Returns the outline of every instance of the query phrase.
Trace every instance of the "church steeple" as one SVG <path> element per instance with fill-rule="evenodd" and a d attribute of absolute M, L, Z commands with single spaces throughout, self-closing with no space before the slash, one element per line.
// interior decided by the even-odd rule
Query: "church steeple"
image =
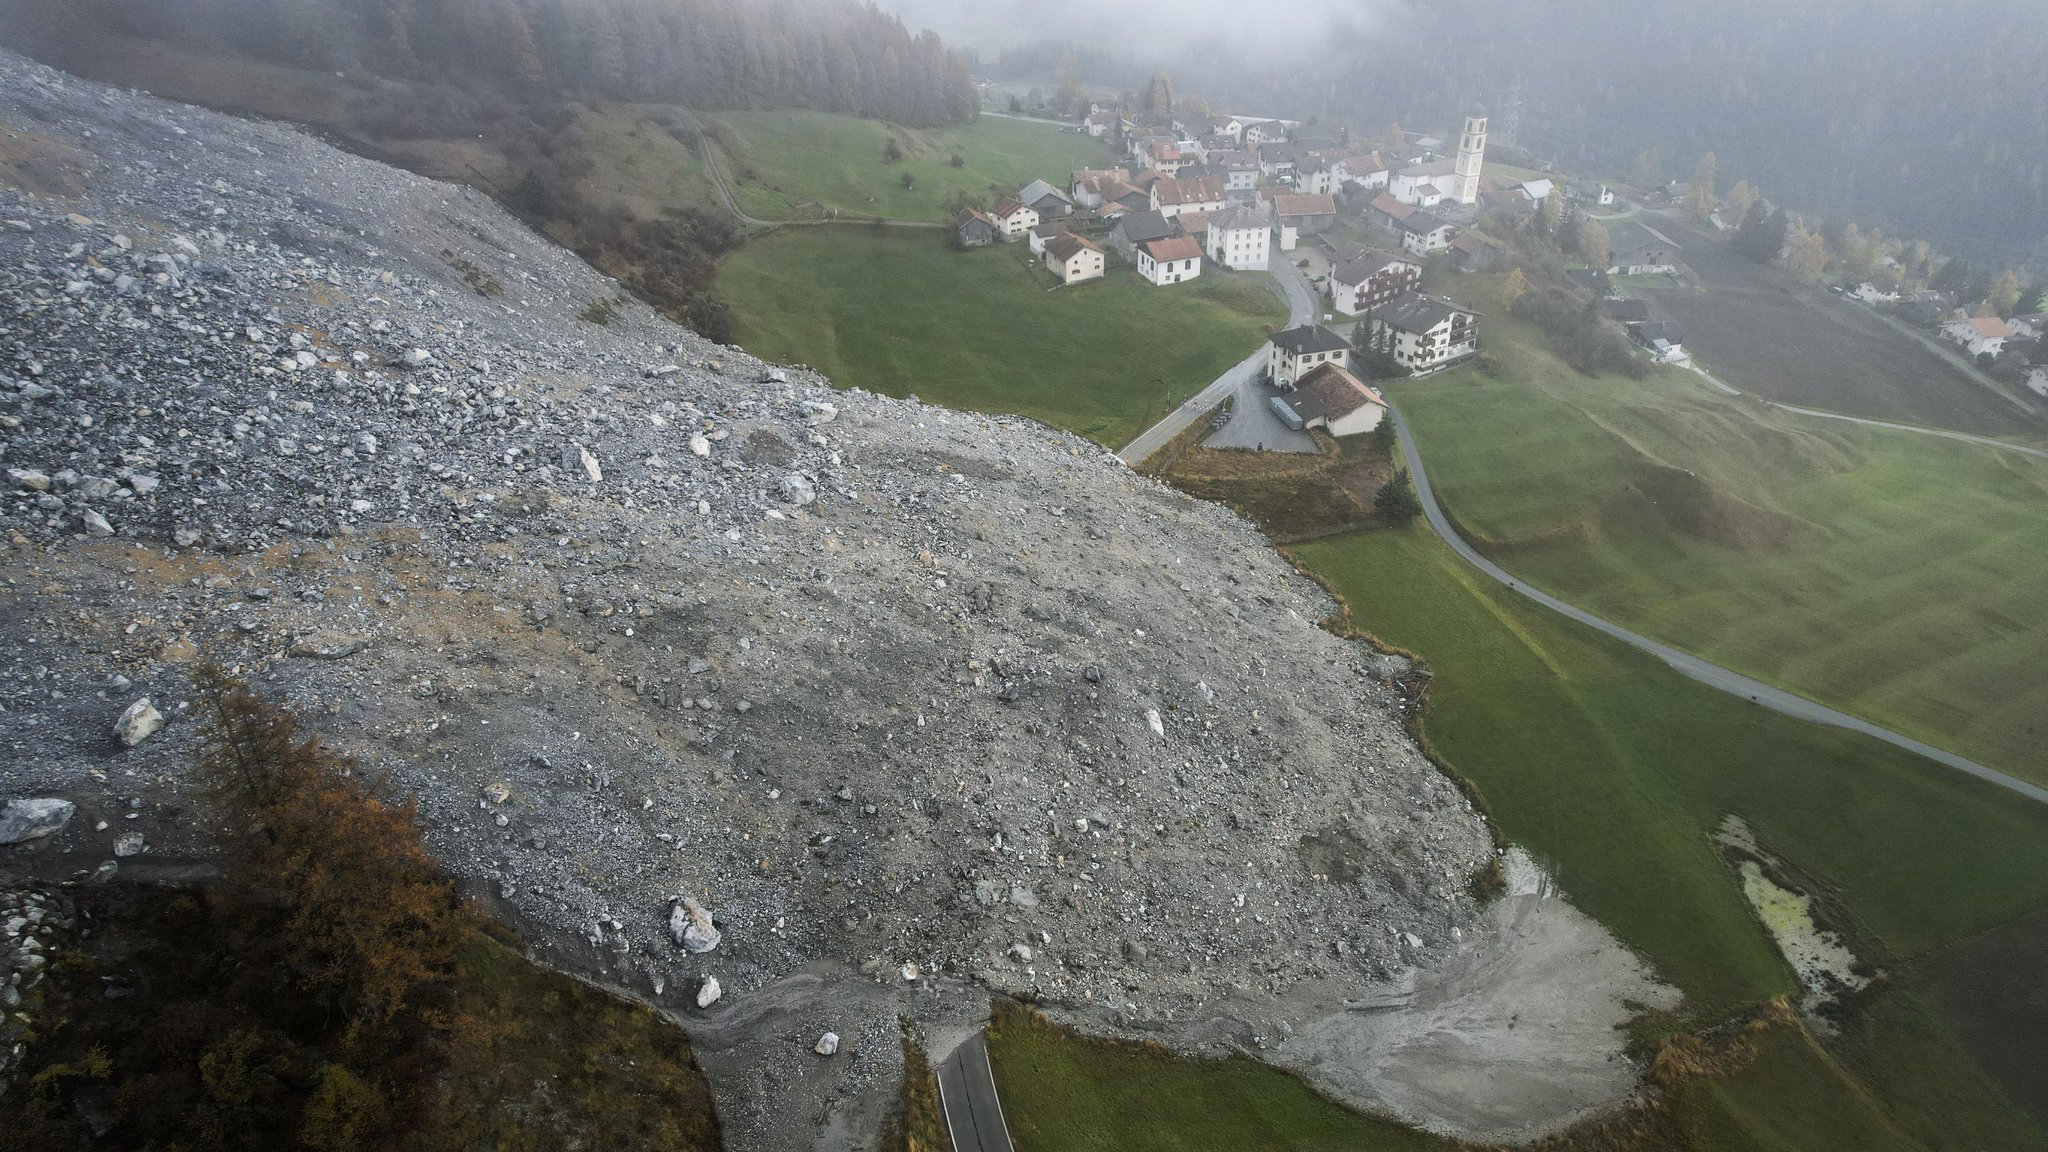
<path fill-rule="evenodd" d="M 1488 121 L 1486 109 L 1476 105 L 1466 117 L 1455 163 L 1452 196 L 1460 204 L 1471 205 L 1477 203 L 1487 137 Z"/>

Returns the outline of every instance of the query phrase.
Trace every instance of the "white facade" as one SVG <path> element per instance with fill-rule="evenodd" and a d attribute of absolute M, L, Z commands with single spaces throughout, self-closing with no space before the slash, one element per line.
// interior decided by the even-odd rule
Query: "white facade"
<path fill-rule="evenodd" d="M 1037 210 L 1024 206 L 1018 206 L 1000 208 L 993 216 L 999 236 L 1007 243 L 1024 237 L 1041 222 Z"/>
<path fill-rule="evenodd" d="M 2048 397 L 2048 366 L 2037 366 L 2030 367 L 2026 382 L 2027 387 L 2042 396 Z"/>
<path fill-rule="evenodd" d="M 1137 268 L 1142 277 L 1156 286 L 1164 286 L 1194 279 L 1200 276 L 1202 259 L 1197 247 L 1193 255 L 1183 254 L 1181 245 L 1171 245 L 1172 251 L 1166 254 L 1170 257 L 1162 260 L 1155 253 L 1158 242 L 1139 246 Z"/>
<path fill-rule="evenodd" d="M 1334 364 L 1347 370 L 1350 366 L 1350 349 L 1339 349 L 1293 354 L 1269 343 L 1268 376 L 1277 387 L 1290 388 L 1307 373 L 1324 364 Z"/>
<path fill-rule="evenodd" d="M 1101 250 L 1092 246 L 1082 245 L 1072 250 L 1071 254 L 1063 259 L 1053 249 L 1048 249 L 1045 259 L 1048 267 L 1067 285 L 1103 277 L 1105 273 L 1105 256 Z"/>
<path fill-rule="evenodd" d="M 1265 219 L 1249 212 L 1240 211 L 1210 218 L 1207 251 L 1210 259 L 1223 266 L 1236 270 L 1266 270 L 1269 266 L 1271 246 L 1270 226 Z"/>
<path fill-rule="evenodd" d="M 1944 332 L 1950 340 L 1960 345 L 1972 358 L 1987 353 L 1996 355 L 2002 352 L 2005 341 L 2010 335 L 2010 331 L 2002 321 L 1991 319 L 1966 319 L 1952 322 L 1944 326 Z"/>
<path fill-rule="evenodd" d="M 1476 204 L 1479 196 L 1480 180 L 1488 134 L 1488 119 L 1483 113 L 1476 111 L 1466 118 L 1458 152 L 1456 157 L 1449 195 L 1460 204 L 1469 205 Z"/>

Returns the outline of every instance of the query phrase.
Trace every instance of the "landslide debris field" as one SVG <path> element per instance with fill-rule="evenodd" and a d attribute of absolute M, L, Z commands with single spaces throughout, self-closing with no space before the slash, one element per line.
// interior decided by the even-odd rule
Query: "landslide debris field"
<path fill-rule="evenodd" d="M 0 191 L 0 798 L 65 798 L 78 807 L 55 831 L 0 852 L 0 871 L 61 879 L 203 873 L 206 827 L 181 784 L 191 748 L 189 669 L 204 657 L 299 705 L 326 736 L 418 795 L 430 842 L 475 895 L 524 930 L 543 959 L 675 1011 L 690 1030 L 732 1148 L 863 1147 L 899 1089 L 898 1013 L 946 1035 L 985 1012 L 989 989 L 1031 998 L 1080 1026 L 1221 1052 L 1292 1027 L 1284 1003 L 1400 1005 L 1420 969 L 1514 971 L 1471 956 L 1515 953 L 1477 897 L 1498 856 L 1481 819 L 1404 734 L 1405 665 L 1318 628 L 1334 606 L 1236 516 L 1133 475 L 1091 444 L 1026 421 L 972 416 L 825 386 L 676 329 L 476 195 L 349 157 L 296 133 L 102 88 L 0 55 L 0 140 L 12 186 Z M 1620 1061 L 1621 1032 L 1595 1028 L 1506 1056 L 1530 1070 Z M 1596 1103 L 1575 1080 L 1548 1094 L 1520 1075 L 1511 1122 L 1546 1122 Z M 1560 1011 L 1582 1019 L 1570 963 L 1554 966 Z M 1613 943 L 1588 921 L 1576 947 L 1607 956 Z M 1620 999 L 1585 1009 L 1622 1022 Z"/>

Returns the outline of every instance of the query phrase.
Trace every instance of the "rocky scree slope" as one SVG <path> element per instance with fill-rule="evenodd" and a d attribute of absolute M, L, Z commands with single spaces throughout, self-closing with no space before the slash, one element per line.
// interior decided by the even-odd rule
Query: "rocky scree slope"
<path fill-rule="evenodd" d="M 1234 515 L 1133 475 L 1095 446 L 1034 424 L 835 390 L 673 327 L 473 193 L 348 157 L 301 134 L 91 85 L 7 55 L 0 64 L 0 695 L 0 797 L 64 796 L 79 806 L 67 828 L 0 852 L 0 868 L 63 877 L 200 864 L 206 846 L 179 779 L 190 752 L 189 664 L 205 655 L 306 708 L 329 736 L 418 795 L 433 845 L 476 894 L 526 929 L 546 959 L 676 1010 L 696 1035 L 735 1148 L 859 1147 L 897 1084 L 896 1013 L 971 1021 L 989 988 L 1054 1004 L 1094 1026 L 1167 1038 L 1231 994 L 1276 993 L 1307 979 L 1366 984 L 1439 956 L 1476 911 L 1468 882 L 1494 858 L 1482 821 L 1403 733 L 1395 663 L 1317 627 L 1333 606 Z M 708 911 L 687 949 L 679 897 Z M 824 1030 L 842 1037 L 836 1056 L 813 1051 Z"/>

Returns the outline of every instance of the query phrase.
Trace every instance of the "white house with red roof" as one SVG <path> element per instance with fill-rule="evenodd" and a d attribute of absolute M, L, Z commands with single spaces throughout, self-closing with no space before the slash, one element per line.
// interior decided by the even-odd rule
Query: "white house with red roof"
<path fill-rule="evenodd" d="M 1137 268 L 1143 278 L 1157 287 L 1194 279 L 1200 276 L 1203 253 L 1200 243 L 1188 235 L 1148 241 L 1138 246 Z"/>
<path fill-rule="evenodd" d="M 1041 222 L 1039 212 L 1013 198 L 1007 198 L 996 205 L 990 216 L 996 225 L 998 234 L 1003 241 L 1010 242 L 1023 238 Z"/>
<path fill-rule="evenodd" d="M 2003 350 L 2005 342 L 2012 337 L 2012 331 L 2004 320 L 1993 317 L 1974 317 L 1949 322 L 1943 328 L 1944 334 L 1952 341 L 1959 345 L 1973 358 L 1988 353 L 1995 356 Z"/>

